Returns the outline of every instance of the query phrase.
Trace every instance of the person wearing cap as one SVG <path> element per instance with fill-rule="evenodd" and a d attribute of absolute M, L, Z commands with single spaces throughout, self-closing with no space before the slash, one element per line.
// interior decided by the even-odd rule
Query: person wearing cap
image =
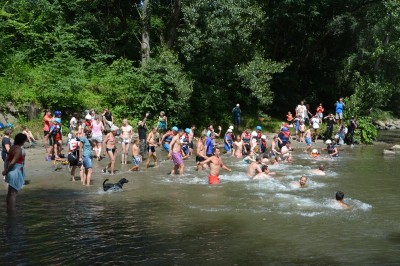
<path fill-rule="evenodd" d="M 220 179 L 219 177 L 220 173 L 220 169 L 222 168 L 230 172 L 233 171 L 229 168 L 223 163 L 221 158 L 219 157 L 220 153 L 220 149 L 218 148 L 214 148 L 212 154 L 212 156 L 205 160 L 199 163 L 202 165 L 207 164 L 211 165 L 210 166 L 210 173 L 208 177 L 208 183 L 211 185 L 220 183 Z"/>
<path fill-rule="evenodd" d="M 150 159 L 153 158 L 155 168 L 157 165 L 158 167 L 158 160 L 156 152 L 156 148 L 158 145 L 157 141 L 156 140 L 157 127 L 153 127 L 153 128 L 150 132 L 147 138 L 148 152 L 148 156 L 146 162 L 146 168 L 149 168 Z"/>
<path fill-rule="evenodd" d="M 143 120 L 138 122 L 138 126 L 139 144 L 140 154 L 142 157 L 142 159 L 145 158 L 146 148 L 146 139 L 147 141 L 146 132 L 147 132 L 146 121 L 149 115 L 149 113 L 147 112 Z"/>
<path fill-rule="evenodd" d="M 188 158 L 190 154 L 189 143 L 189 136 L 190 130 L 191 129 L 187 128 L 184 130 L 184 134 L 181 136 L 180 140 L 182 147 L 182 151 L 184 158 L 182 159 L 184 159 Z"/>
<path fill-rule="evenodd" d="M 318 150 L 317 149 L 313 149 L 310 154 L 311 157 L 313 158 L 317 158 L 319 155 L 320 154 Z"/>
<path fill-rule="evenodd" d="M 325 140 L 333 138 L 332 137 L 332 136 L 334 125 L 336 121 L 334 115 L 331 113 L 327 116 L 323 118 L 326 120 L 326 125 Z"/>
<path fill-rule="evenodd" d="M 261 154 L 264 154 L 266 152 L 267 144 L 267 140 L 266 135 L 262 135 L 261 138 L 260 144 L 260 148 Z"/>
<path fill-rule="evenodd" d="M 103 143 L 104 149 L 107 153 L 109 157 L 110 161 L 106 168 L 101 172 L 105 173 L 109 172 L 113 175 L 115 173 L 115 169 L 116 149 L 116 137 L 117 132 L 119 129 L 117 126 L 113 125 L 110 130 L 111 130 L 105 137 Z"/>
<path fill-rule="evenodd" d="M 328 147 L 323 149 L 327 150 L 330 158 L 334 157 L 338 157 L 338 151 L 336 147 L 332 142 L 332 141 L 328 139 L 326 142 L 327 146 Z"/>
<path fill-rule="evenodd" d="M 174 166 L 174 167 L 171 172 L 171 175 L 177 174 L 178 171 L 181 176 L 183 176 L 184 172 L 184 165 L 181 152 L 181 146 L 180 139 L 184 133 L 184 132 L 181 128 L 176 135 L 172 138 L 170 145 L 170 149 L 168 155 L 169 158 L 173 160 Z"/>
<path fill-rule="evenodd" d="M 284 145 L 285 147 L 286 142 L 289 141 L 290 137 L 290 132 L 288 128 L 287 127 L 283 127 L 279 133 L 278 134 L 278 138 L 282 141 L 278 142 L 278 147 L 281 149 Z"/>
<path fill-rule="evenodd" d="M 232 129 L 228 129 L 224 137 L 224 148 L 227 154 L 232 155 L 233 140 Z"/>
<path fill-rule="evenodd" d="M 311 122 L 315 137 L 314 142 L 316 142 L 318 138 L 318 130 L 320 126 L 319 123 L 320 125 L 320 117 L 319 119 L 318 114 L 315 115 L 311 118 Z"/>
<path fill-rule="evenodd" d="M 92 126 L 92 116 L 89 114 L 88 113 L 85 117 L 85 128 L 90 128 L 91 130 Z"/>
<path fill-rule="evenodd" d="M 241 121 L 241 111 L 239 103 L 232 109 L 232 113 L 234 125 L 235 126 L 237 131 L 239 131 L 239 129 Z"/>
<path fill-rule="evenodd" d="M 52 146 L 52 148 L 49 154 L 47 155 L 51 158 L 53 152 L 55 159 L 59 159 L 60 157 L 61 148 L 62 144 L 61 125 L 61 119 L 59 118 L 55 118 L 53 122 L 53 124 L 50 128 L 49 133 L 49 141 Z"/>

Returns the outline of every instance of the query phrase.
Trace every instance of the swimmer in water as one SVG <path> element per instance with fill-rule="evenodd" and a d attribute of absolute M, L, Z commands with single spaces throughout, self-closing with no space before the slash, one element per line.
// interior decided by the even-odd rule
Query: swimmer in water
<path fill-rule="evenodd" d="M 255 177 L 256 175 L 257 174 L 262 173 L 261 166 L 261 160 L 260 156 L 257 156 L 255 161 L 250 163 L 247 170 L 247 176 L 251 178 Z"/>
<path fill-rule="evenodd" d="M 343 202 L 344 197 L 344 193 L 341 191 L 337 191 L 335 195 L 337 203 L 343 208 L 345 209 L 349 209 L 350 207 L 349 205 Z"/>
<path fill-rule="evenodd" d="M 312 173 L 317 175 L 321 175 L 325 176 L 326 175 L 325 171 L 324 166 L 323 164 L 320 164 L 318 168 L 318 169 L 311 170 Z"/>
<path fill-rule="evenodd" d="M 301 176 L 298 182 L 294 182 L 296 181 L 292 182 L 292 183 L 295 188 L 303 188 L 307 187 L 307 183 L 308 179 L 306 176 Z"/>
<path fill-rule="evenodd" d="M 269 179 L 273 177 L 271 175 L 277 174 L 274 172 L 270 172 L 270 171 L 267 165 L 263 165 L 261 169 L 262 171 L 262 172 L 255 175 L 252 179 L 253 180 L 260 180 Z"/>

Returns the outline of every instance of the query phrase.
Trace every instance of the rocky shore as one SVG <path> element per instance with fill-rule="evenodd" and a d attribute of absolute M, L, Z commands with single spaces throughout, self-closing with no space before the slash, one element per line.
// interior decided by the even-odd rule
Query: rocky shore
<path fill-rule="evenodd" d="M 380 130 L 391 130 L 400 129 L 400 119 L 388 119 L 384 121 L 378 120 L 374 121 L 374 125 Z"/>

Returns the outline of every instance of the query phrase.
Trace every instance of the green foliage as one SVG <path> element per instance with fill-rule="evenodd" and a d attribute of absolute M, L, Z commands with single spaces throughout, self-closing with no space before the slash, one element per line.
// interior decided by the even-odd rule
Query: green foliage
<path fill-rule="evenodd" d="M 354 135 L 354 140 L 360 143 L 368 144 L 372 144 L 372 142 L 376 139 L 377 135 L 377 130 L 370 117 L 359 117 L 357 118 L 358 126 Z"/>
<path fill-rule="evenodd" d="M 146 110 L 152 113 L 149 123 L 155 123 L 159 112 L 165 111 L 171 124 L 231 124 L 231 107 L 240 102 L 244 117 L 250 121 L 256 119 L 258 110 L 267 110 L 268 114 L 280 117 L 304 98 L 310 104 L 313 111 L 316 104 L 322 102 L 329 113 L 333 111 L 333 102 L 340 97 L 346 97 L 346 116 L 375 116 L 376 110 L 389 111 L 400 116 L 400 15 L 400 2 L 396 0 L 372 1 L 336 1 L 332 0 L 314 1 L 199 0 L 195 1 L 148 1 L 151 10 L 150 37 L 150 60 L 141 65 L 142 6 L 140 1 L 125 1 L 13 0 L 0 3 L 0 109 L 5 109 L 8 102 L 12 102 L 20 115 L 28 104 L 62 110 L 66 113 L 92 108 L 98 111 L 109 106 L 118 121 L 125 117 L 135 121 L 142 119 Z"/>
<path fill-rule="evenodd" d="M 348 115 L 369 115 L 374 109 L 379 108 L 385 107 L 388 101 L 386 100 L 392 95 L 393 89 L 393 85 L 384 81 L 376 80 L 372 80 L 368 77 L 357 75 L 358 77 L 357 81 L 355 84 L 355 91 L 350 97 L 346 98 L 346 109 Z"/>
<path fill-rule="evenodd" d="M 251 91 L 250 95 L 256 99 L 260 107 L 263 108 L 268 107 L 272 103 L 273 99 L 273 94 L 270 88 L 270 83 L 272 79 L 272 74 L 277 73 L 282 73 L 287 64 L 282 63 L 274 62 L 268 59 L 266 60 L 262 58 L 259 54 L 256 54 L 252 61 L 248 62 L 248 64 L 238 67 L 238 73 L 239 77 L 243 79 L 243 84 L 245 87 L 249 87 Z"/>

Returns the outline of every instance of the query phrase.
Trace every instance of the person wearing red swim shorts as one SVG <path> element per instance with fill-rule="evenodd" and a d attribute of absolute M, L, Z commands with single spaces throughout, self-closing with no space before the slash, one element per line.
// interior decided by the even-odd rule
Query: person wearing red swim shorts
<path fill-rule="evenodd" d="M 220 174 L 220 169 L 222 168 L 230 172 L 233 171 L 225 165 L 224 164 L 219 156 L 220 154 L 220 149 L 218 148 L 214 148 L 213 152 L 213 156 L 209 157 L 209 158 L 199 163 L 201 164 L 205 164 L 209 163 L 210 167 L 210 173 L 208 178 L 209 182 L 209 184 L 219 184 L 220 182 L 219 176 Z"/>

